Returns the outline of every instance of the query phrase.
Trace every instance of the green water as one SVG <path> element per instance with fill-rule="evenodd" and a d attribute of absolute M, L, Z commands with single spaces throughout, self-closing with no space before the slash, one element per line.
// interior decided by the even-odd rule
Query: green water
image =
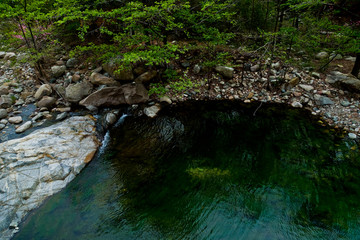
<path fill-rule="evenodd" d="M 233 103 L 218 103 L 210 102 L 183 106 L 163 110 L 161 115 L 155 119 L 127 117 L 122 125 L 112 131 L 110 143 L 66 189 L 52 197 L 40 208 L 32 213 L 20 227 L 21 231 L 13 239 L 214 239 L 360 239 L 360 154 L 356 143 L 336 137 L 332 131 L 316 123 L 303 113 L 271 106 L 263 106 L 254 114 L 254 110 L 257 106 L 245 108 Z"/>

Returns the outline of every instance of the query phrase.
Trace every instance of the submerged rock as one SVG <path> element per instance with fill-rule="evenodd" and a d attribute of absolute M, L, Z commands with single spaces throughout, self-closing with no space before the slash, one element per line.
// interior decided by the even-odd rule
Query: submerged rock
<path fill-rule="evenodd" d="M 16 230 L 13 226 L 17 225 L 24 217 L 28 212 L 37 207 L 49 196 L 57 192 L 66 186 L 92 158 L 97 150 L 99 144 L 98 140 L 95 136 L 95 123 L 90 116 L 84 117 L 73 117 L 61 123 L 36 131 L 25 137 L 8 141 L 0 144 L 0 207 L 0 233 L 1 239 L 10 239 Z"/>

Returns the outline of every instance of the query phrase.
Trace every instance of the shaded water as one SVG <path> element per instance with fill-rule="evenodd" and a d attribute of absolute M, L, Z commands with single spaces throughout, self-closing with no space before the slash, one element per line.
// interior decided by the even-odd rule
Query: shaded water
<path fill-rule="evenodd" d="M 240 106 L 236 103 L 205 102 L 165 109 L 157 119 L 126 117 L 121 125 L 109 134 L 110 143 L 67 188 L 49 199 L 41 208 L 33 212 L 14 239 L 360 239 L 360 156 L 357 144 L 337 137 L 331 131 L 315 123 L 301 112 L 270 106 L 262 106 L 254 117 L 254 108 Z"/>

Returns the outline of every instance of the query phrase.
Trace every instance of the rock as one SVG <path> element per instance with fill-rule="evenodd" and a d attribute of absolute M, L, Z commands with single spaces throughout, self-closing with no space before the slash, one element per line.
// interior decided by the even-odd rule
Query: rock
<path fill-rule="evenodd" d="M 197 64 L 196 64 L 193 69 L 194 74 L 199 74 L 201 70 L 201 67 Z"/>
<path fill-rule="evenodd" d="M 0 108 L 8 108 L 12 106 L 13 105 L 15 101 L 8 95 L 1 95 L 0 98 Z"/>
<path fill-rule="evenodd" d="M 58 93 L 63 97 L 65 98 L 66 93 L 66 89 L 65 88 L 62 84 L 57 84 L 54 86 L 54 90 Z"/>
<path fill-rule="evenodd" d="M 15 60 L 16 58 L 16 54 L 12 52 L 9 52 L 5 54 L 4 58 L 5 62 L 7 60 Z"/>
<path fill-rule="evenodd" d="M 0 124 L 0 130 L 4 129 L 6 126 L 5 124 L 1 123 Z"/>
<path fill-rule="evenodd" d="M 343 58 L 341 54 L 333 53 L 331 53 L 329 57 L 330 61 L 331 59 L 336 60 L 341 60 Z"/>
<path fill-rule="evenodd" d="M 70 84 L 66 89 L 65 92 L 65 97 L 67 101 L 77 103 L 85 97 L 89 95 L 91 92 L 93 88 L 92 84 L 88 82 L 84 81 L 79 83 L 74 84 Z"/>
<path fill-rule="evenodd" d="M 56 78 L 60 77 L 64 74 L 66 70 L 66 66 L 64 65 L 60 66 L 52 66 L 51 69 L 52 76 Z"/>
<path fill-rule="evenodd" d="M 146 83 L 150 81 L 155 77 L 156 77 L 157 73 L 157 71 L 153 70 L 149 71 L 148 71 L 142 74 L 138 77 L 135 80 L 136 83 Z"/>
<path fill-rule="evenodd" d="M 345 107 L 347 107 L 351 105 L 351 103 L 349 101 L 345 100 L 344 100 L 340 102 L 341 105 Z"/>
<path fill-rule="evenodd" d="M 352 139 L 356 139 L 357 137 L 357 135 L 353 133 L 348 133 L 349 138 Z"/>
<path fill-rule="evenodd" d="M 310 85 L 301 84 L 298 86 L 308 92 L 312 91 L 313 89 L 314 91 L 314 87 Z"/>
<path fill-rule="evenodd" d="M 311 76 L 316 78 L 318 79 L 322 78 L 321 77 L 320 73 L 314 72 L 313 73 L 312 71 Z"/>
<path fill-rule="evenodd" d="M 53 97 L 45 96 L 37 103 L 37 107 L 40 108 L 44 108 L 44 107 L 48 109 L 52 108 L 55 104 L 56 103 L 56 99 Z"/>
<path fill-rule="evenodd" d="M 81 77 L 80 75 L 76 74 L 75 73 L 72 77 L 72 81 L 75 82 L 75 83 L 80 81 Z"/>
<path fill-rule="evenodd" d="M 260 65 L 258 64 L 255 65 L 250 67 L 250 69 L 252 72 L 256 72 L 260 70 Z"/>
<path fill-rule="evenodd" d="M 31 129 L 32 123 L 31 121 L 28 121 L 26 122 L 20 126 L 14 131 L 17 133 L 22 133 L 29 129 L 30 127 Z"/>
<path fill-rule="evenodd" d="M 1 51 L 0 52 L 0 59 L 3 59 L 5 57 L 6 53 L 7 52 Z"/>
<path fill-rule="evenodd" d="M 0 119 L 6 118 L 8 114 L 7 110 L 5 109 L 0 109 Z"/>
<path fill-rule="evenodd" d="M 291 106 L 295 108 L 301 108 L 304 106 L 300 103 L 301 102 L 295 101 L 291 103 Z"/>
<path fill-rule="evenodd" d="M 185 68 L 186 68 L 190 67 L 190 63 L 187 61 L 183 61 L 185 62 L 181 62 L 181 66 Z"/>
<path fill-rule="evenodd" d="M 329 57 L 329 53 L 328 53 L 324 51 L 325 52 L 319 52 L 319 53 L 315 55 L 315 58 L 319 60 L 324 59 Z"/>
<path fill-rule="evenodd" d="M 61 60 L 57 61 L 56 60 L 56 65 L 60 66 L 65 65 L 65 62 Z"/>
<path fill-rule="evenodd" d="M 158 112 L 161 110 L 161 106 L 158 104 L 156 104 L 150 107 L 145 108 L 144 110 L 144 114 L 149 117 L 152 118 L 156 117 Z"/>
<path fill-rule="evenodd" d="M 297 85 L 299 84 L 300 80 L 301 79 L 297 77 L 293 77 L 295 78 L 292 78 L 289 82 L 286 87 L 286 90 L 289 90 L 293 88 Z"/>
<path fill-rule="evenodd" d="M 148 92 L 142 84 L 125 84 L 119 87 L 107 87 L 97 91 L 93 93 L 81 101 L 79 105 L 88 106 L 98 107 L 105 106 L 117 106 L 123 104 L 131 104 L 129 105 L 136 104 L 145 102 L 149 99 Z"/>
<path fill-rule="evenodd" d="M 234 73 L 234 69 L 232 67 L 220 66 L 216 66 L 215 71 L 216 69 L 216 72 L 220 73 L 223 77 L 231 79 L 232 78 L 233 78 Z"/>
<path fill-rule="evenodd" d="M 1 86 L 0 89 L 0 97 L 1 95 L 5 95 L 9 94 L 9 86 Z"/>
<path fill-rule="evenodd" d="M 65 119 L 68 115 L 68 113 L 67 112 L 63 112 L 59 114 L 56 116 L 56 121 L 60 121 Z"/>
<path fill-rule="evenodd" d="M 276 63 L 271 64 L 271 68 L 278 70 L 280 69 L 280 62 L 276 62 Z"/>
<path fill-rule="evenodd" d="M 107 77 L 99 73 L 93 72 L 90 77 L 90 82 L 95 85 L 101 85 L 114 86 L 118 86 L 121 84 L 112 78 Z"/>
<path fill-rule="evenodd" d="M 11 238 L 15 231 L 8 226 L 16 227 L 19 223 L 30 211 L 40 206 L 45 199 L 63 189 L 83 168 L 93 157 L 99 146 L 99 140 L 96 138 L 95 123 L 90 116 L 84 117 L 74 117 L 49 127 L 38 130 L 24 137 L 8 141 L 0 144 L 1 173 L 0 178 L 0 238 L 6 237 L 5 239 Z"/>
<path fill-rule="evenodd" d="M 172 100 L 167 96 L 164 96 L 160 98 L 160 102 L 164 102 L 168 104 L 172 104 Z"/>
<path fill-rule="evenodd" d="M 74 68 L 78 62 L 77 59 L 73 58 L 69 58 L 71 59 L 67 60 L 66 65 L 66 67 L 70 68 Z"/>
<path fill-rule="evenodd" d="M 342 89 L 347 90 L 351 92 L 360 92 L 360 79 L 350 76 L 347 75 L 337 71 L 333 71 L 328 75 L 327 76 L 325 80 L 326 82 L 335 86 Z"/>
<path fill-rule="evenodd" d="M 48 84 L 44 84 L 39 87 L 39 88 L 36 92 L 34 96 L 36 100 L 38 100 L 42 98 L 43 96 L 47 96 L 51 95 L 52 91 L 52 89 L 50 85 Z"/>
<path fill-rule="evenodd" d="M 8 119 L 9 123 L 14 124 L 18 124 L 22 122 L 23 120 L 21 116 L 14 116 L 16 117 L 11 117 Z"/>
<path fill-rule="evenodd" d="M 320 96 L 317 100 L 317 104 L 321 106 L 326 105 L 332 105 L 335 103 L 329 98 L 324 96 Z"/>
<path fill-rule="evenodd" d="M 129 69 L 121 70 L 120 72 L 116 72 L 117 68 L 118 68 L 114 61 L 115 60 L 113 60 L 109 62 L 102 65 L 103 69 L 112 77 L 116 80 L 121 81 L 130 81 L 134 80 L 134 76 L 131 68 Z"/>
<path fill-rule="evenodd" d="M 117 120 L 117 116 L 113 113 L 107 113 L 105 119 L 106 123 L 109 125 L 110 125 L 114 124 Z"/>
<path fill-rule="evenodd" d="M 356 57 L 352 57 L 350 56 L 345 58 L 346 61 L 350 61 L 355 62 L 356 61 Z"/>
<path fill-rule="evenodd" d="M 6 125 L 8 122 L 8 120 L 4 119 L 3 118 L 0 122 L 2 124 Z"/>

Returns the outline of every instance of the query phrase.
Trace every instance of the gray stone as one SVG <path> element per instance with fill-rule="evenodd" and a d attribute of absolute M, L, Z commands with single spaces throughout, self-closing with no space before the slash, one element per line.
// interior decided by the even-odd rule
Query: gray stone
<path fill-rule="evenodd" d="M 356 61 L 356 57 L 348 56 L 350 57 L 346 57 L 345 59 L 346 61 L 350 61 L 355 62 Z"/>
<path fill-rule="evenodd" d="M 11 238 L 20 221 L 32 210 L 40 206 L 45 199 L 59 191 L 69 183 L 93 157 L 99 145 L 99 140 L 96 138 L 95 123 L 90 116 L 85 117 L 73 117 L 50 127 L 41 129 L 34 132 L 25 137 L 8 141 L 0 144 L 0 154 L 1 166 L 6 166 L 1 169 L 0 180 L 0 239 L 7 239 Z"/>
<path fill-rule="evenodd" d="M 90 94 L 93 88 L 92 84 L 88 82 L 84 81 L 84 82 L 77 83 L 75 84 L 71 84 L 66 88 L 65 93 L 65 98 L 70 102 L 78 103 L 82 99 Z"/>
<path fill-rule="evenodd" d="M 0 108 L 7 108 L 11 107 L 14 103 L 14 100 L 10 97 L 12 96 L 6 95 L 1 95 L 0 98 Z"/>
<path fill-rule="evenodd" d="M 158 112 L 161 110 L 161 106 L 158 104 L 156 104 L 150 107 L 145 108 L 144 110 L 144 114 L 149 117 L 152 118 L 156 117 Z"/>
<path fill-rule="evenodd" d="M 113 113 L 107 113 L 105 119 L 107 124 L 111 125 L 115 123 L 117 120 L 117 116 Z"/>
<path fill-rule="evenodd" d="M 326 105 L 333 105 L 334 103 L 331 99 L 325 96 L 320 96 L 317 101 L 317 104 L 321 106 Z"/>
<path fill-rule="evenodd" d="M 315 58 L 319 60 L 324 59 L 329 57 L 329 53 L 328 53 L 324 51 L 323 52 L 319 52 L 319 53 L 315 55 Z"/>
<path fill-rule="evenodd" d="M 16 58 L 16 54 L 12 52 L 9 52 L 5 54 L 4 58 L 5 62 L 7 60 L 15 60 Z"/>
<path fill-rule="evenodd" d="M 0 123 L 0 130 L 4 129 L 6 126 L 5 124 Z M 0 165 L 1 165 L 1 164 L 0 163 Z"/>
<path fill-rule="evenodd" d="M 16 117 L 11 117 L 8 119 L 9 123 L 14 124 L 18 124 L 22 122 L 23 120 L 21 116 L 14 116 Z"/>
<path fill-rule="evenodd" d="M 321 73 L 313 72 L 312 71 L 311 76 L 316 78 L 319 79 L 320 79 L 321 75 L 319 74 Z"/>
<path fill-rule="evenodd" d="M 271 67 L 274 69 L 279 70 L 281 65 L 280 66 L 280 62 L 277 62 L 272 64 L 271 63 Z"/>
<path fill-rule="evenodd" d="M 0 59 L 3 59 L 5 57 L 6 53 L 7 52 L 1 51 L 0 52 Z"/>
<path fill-rule="evenodd" d="M 299 83 L 299 87 L 303 89 L 308 92 L 309 92 L 315 89 L 314 88 L 314 87 L 310 85 L 300 84 Z"/>
<path fill-rule="evenodd" d="M 295 101 L 291 103 L 291 106 L 295 108 L 301 108 L 304 106 L 300 103 L 301 102 Z"/>
<path fill-rule="evenodd" d="M 136 83 L 145 83 L 150 82 L 155 76 L 156 78 L 157 72 L 158 71 L 152 70 L 150 71 L 148 71 L 142 74 L 138 77 L 135 80 Z"/>
<path fill-rule="evenodd" d="M 148 92 L 142 84 L 125 84 L 119 87 L 107 87 L 97 91 L 93 93 L 81 101 L 80 104 L 87 107 L 90 106 L 94 107 L 111 106 L 116 106 L 124 104 L 136 104 L 145 102 L 149 99 Z"/>
<path fill-rule="evenodd" d="M 329 59 L 337 60 L 341 60 L 343 58 L 341 54 L 333 53 L 331 53 L 329 57 Z"/>
<path fill-rule="evenodd" d="M 73 58 L 69 58 L 71 59 L 67 60 L 66 65 L 66 67 L 70 68 L 74 68 L 78 62 L 77 59 Z"/>
<path fill-rule="evenodd" d="M 231 79 L 232 78 L 233 78 L 234 73 L 234 69 L 230 67 L 222 66 L 216 66 L 215 70 L 223 76 L 223 77 Z"/>
<path fill-rule="evenodd" d="M 256 72 L 260 70 L 260 65 L 258 64 L 251 66 L 250 69 L 252 72 Z"/>
<path fill-rule="evenodd" d="M 345 107 L 347 107 L 351 105 L 351 103 L 349 101 L 345 100 L 344 100 L 340 102 L 341 105 Z"/>
<path fill-rule="evenodd" d="M 99 73 L 93 72 L 90 77 L 89 79 L 92 84 L 97 85 L 115 86 L 119 86 L 121 84 L 112 78 L 107 77 Z"/>
<path fill-rule="evenodd" d="M 0 119 L 6 118 L 8 114 L 6 109 L 0 109 Z"/>
<path fill-rule="evenodd" d="M 50 85 L 48 84 L 44 84 L 39 87 L 39 88 L 36 92 L 34 96 L 36 100 L 38 100 L 42 98 L 44 96 L 48 96 L 52 93 L 52 89 Z"/>
<path fill-rule="evenodd" d="M 356 139 L 357 137 L 357 135 L 353 133 L 348 133 L 349 138 L 352 139 Z"/>
<path fill-rule="evenodd" d="M 28 121 L 26 122 L 20 126 L 14 131 L 17 133 L 22 133 L 26 131 L 27 130 L 32 127 L 32 122 L 30 121 Z"/>
<path fill-rule="evenodd" d="M 63 120 L 64 119 L 68 116 L 68 113 L 67 112 L 63 112 L 61 113 L 56 116 L 56 120 L 59 121 Z"/>
<path fill-rule="evenodd" d="M 64 65 L 60 66 L 52 66 L 51 69 L 52 76 L 56 78 L 60 77 L 64 74 L 66 70 L 66 66 Z"/>
<path fill-rule="evenodd" d="M 56 103 L 56 99 L 53 97 L 45 96 L 37 103 L 37 107 L 40 108 L 44 108 L 44 107 L 48 109 L 52 108 L 55 104 Z"/>
<path fill-rule="evenodd" d="M 332 71 L 326 78 L 326 82 L 335 86 L 342 89 L 347 90 L 351 92 L 360 92 L 360 79 L 354 78 L 356 77 L 349 76 L 340 72 L 336 71 Z"/>

